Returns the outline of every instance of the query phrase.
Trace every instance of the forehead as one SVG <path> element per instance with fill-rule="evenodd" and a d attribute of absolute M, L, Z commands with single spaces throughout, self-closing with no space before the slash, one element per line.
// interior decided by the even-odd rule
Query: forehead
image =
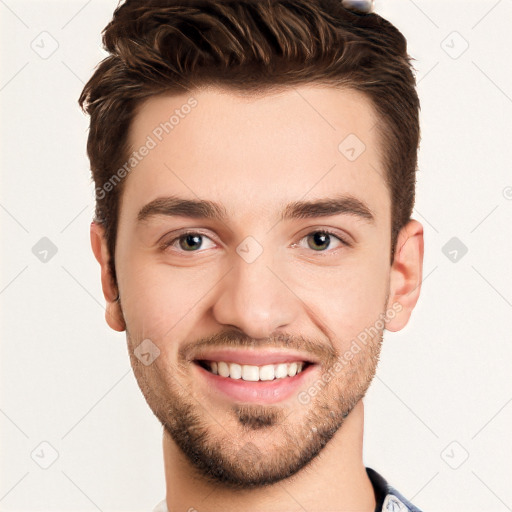
<path fill-rule="evenodd" d="M 351 195 L 363 199 L 377 212 L 389 210 L 389 194 L 385 183 L 378 129 L 379 121 L 369 100 L 357 91 L 324 86 L 288 87 L 281 92 L 248 97 L 218 88 L 204 88 L 186 94 L 153 96 L 140 105 L 131 126 L 129 140 L 132 150 L 140 152 L 145 145 L 148 149 L 127 177 L 122 202 L 135 209 L 164 195 L 179 195 L 190 198 L 199 197 L 224 203 L 228 211 L 239 216 L 257 209 L 267 211 L 285 202 L 331 196 L 335 193 Z"/>

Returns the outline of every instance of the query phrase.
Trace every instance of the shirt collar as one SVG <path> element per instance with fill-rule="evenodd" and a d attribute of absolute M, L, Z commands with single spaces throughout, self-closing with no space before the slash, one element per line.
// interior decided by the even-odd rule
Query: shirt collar
<path fill-rule="evenodd" d="M 411 503 L 393 487 L 377 472 L 371 468 L 366 467 L 366 470 L 375 492 L 376 505 L 375 512 L 421 512 L 421 510 L 416 507 Z"/>

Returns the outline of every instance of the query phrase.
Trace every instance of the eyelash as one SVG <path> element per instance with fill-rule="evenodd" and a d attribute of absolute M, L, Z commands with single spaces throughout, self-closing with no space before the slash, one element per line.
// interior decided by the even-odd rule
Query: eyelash
<path fill-rule="evenodd" d="M 343 246 L 347 247 L 351 247 L 351 244 L 341 237 L 336 233 L 328 229 L 318 229 L 312 231 L 308 233 L 299 240 L 299 242 L 308 237 L 317 233 L 326 234 L 338 240 Z M 185 238 L 186 236 L 193 235 L 199 235 L 203 237 L 212 239 L 207 235 L 198 231 L 185 231 L 178 236 L 174 238 L 168 242 L 164 242 L 161 246 L 161 250 L 165 250 L 172 246 L 181 239 Z M 311 249 L 312 252 L 320 254 L 323 254 L 331 252 L 338 250 L 337 249 L 321 251 L 315 251 Z M 200 248 L 199 250 L 193 251 L 187 251 L 179 250 L 178 252 L 186 254 L 187 253 L 194 253 L 201 252 Z M 299 244 L 293 244 L 294 247 Z"/>

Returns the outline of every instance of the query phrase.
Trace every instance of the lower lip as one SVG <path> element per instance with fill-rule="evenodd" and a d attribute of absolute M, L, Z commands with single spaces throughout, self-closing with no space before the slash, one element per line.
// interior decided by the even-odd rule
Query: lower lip
<path fill-rule="evenodd" d="M 198 364 L 194 363 L 200 374 L 206 381 L 208 389 L 213 389 L 228 397 L 233 400 L 241 402 L 253 402 L 270 404 L 283 401 L 295 394 L 303 387 L 312 374 L 316 369 L 318 365 L 312 364 L 295 376 L 276 379 L 269 381 L 259 381 L 253 382 L 240 379 L 232 379 L 228 377 L 223 377 L 210 372 Z"/>

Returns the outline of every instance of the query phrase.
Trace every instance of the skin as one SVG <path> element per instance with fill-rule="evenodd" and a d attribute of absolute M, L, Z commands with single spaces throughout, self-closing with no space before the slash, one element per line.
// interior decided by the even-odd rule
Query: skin
<path fill-rule="evenodd" d="M 102 270 L 102 285 L 106 303 L 106 320 L 112 329 L 126 332 L 132 368 L 149 405 L 164 427 L 163 445 L 167 488 L 167 506 L 170 511 L 275 511 L 315 510 L 374 511 L 375 497 L 362 460 L 363 426 L 363 398 L 377 367 L 384 326 L 376 321 L 385 316 L 385 330 L 398 331 L 406 325 L 420 293 L 423 253 L 423 228 L 413 219 L 400 232 L 394 261 L 390 264 L 391 200 L 385 181 L 378 135 L 379 121 L 368 99 L 356 91 L 308 85 L 250 98 L 216 88 L 203 88 L 182 96 L 153 96 L 142 105 L 131 127 L 130 140 L 134 149 L 140 147 L 152 131 L 193 95 L 198 104 L 127 176 L 122 195 L 115 260 L 118 282 L 114 284 L 108 270 L 108 254 L 102 226 L 91 223 L 91 245 Z M 316 355 L 318 363 L 299 390 L 286 400 L 273 404 L 238 404 L 207 386 L 194 363 L 182 357 L 186 348 L 191 354 L 200 342 L 210 346 L 238 346 L 255 350 L 271 347 L 295 349 Z M 228 212 L 225 221 L 156 215 L 137 222 L 138 211 L 153 200 L 171 195 L 218 202 Z M 289 202 L 332 197 L 337 194 L 354 197 L 366 205 L 373 215 L 373 221 L 348 213 L 312 218 L 278 220 L 282 210 Z M 364 142 L 366 149 L 355 161 L 349 161 L 337 147 L 351 132 Z M 264 251 L 250 264 L 240 257 L 235 248 L 250 235 Z M 134 354 L 135 348 L 148 338 L 161 352 L 147 367 Z M 191 251 L 182 238 L 163 250 L 160 242 L 175 240 L 183 228 L 200 231 L 203 236 Z M 305 405 L 297 397 L 331 370 L 333 378 Z M 373 325 L 377 331 L 349 361 L 345 354 L 357 336 Z M 346 245 L 331 235 L 322 246 L 313 235 L 321 229 L 332 230 L 351 245 Z M 341 371 L 332 371 L 337 360 L 345 363 Z"/>

